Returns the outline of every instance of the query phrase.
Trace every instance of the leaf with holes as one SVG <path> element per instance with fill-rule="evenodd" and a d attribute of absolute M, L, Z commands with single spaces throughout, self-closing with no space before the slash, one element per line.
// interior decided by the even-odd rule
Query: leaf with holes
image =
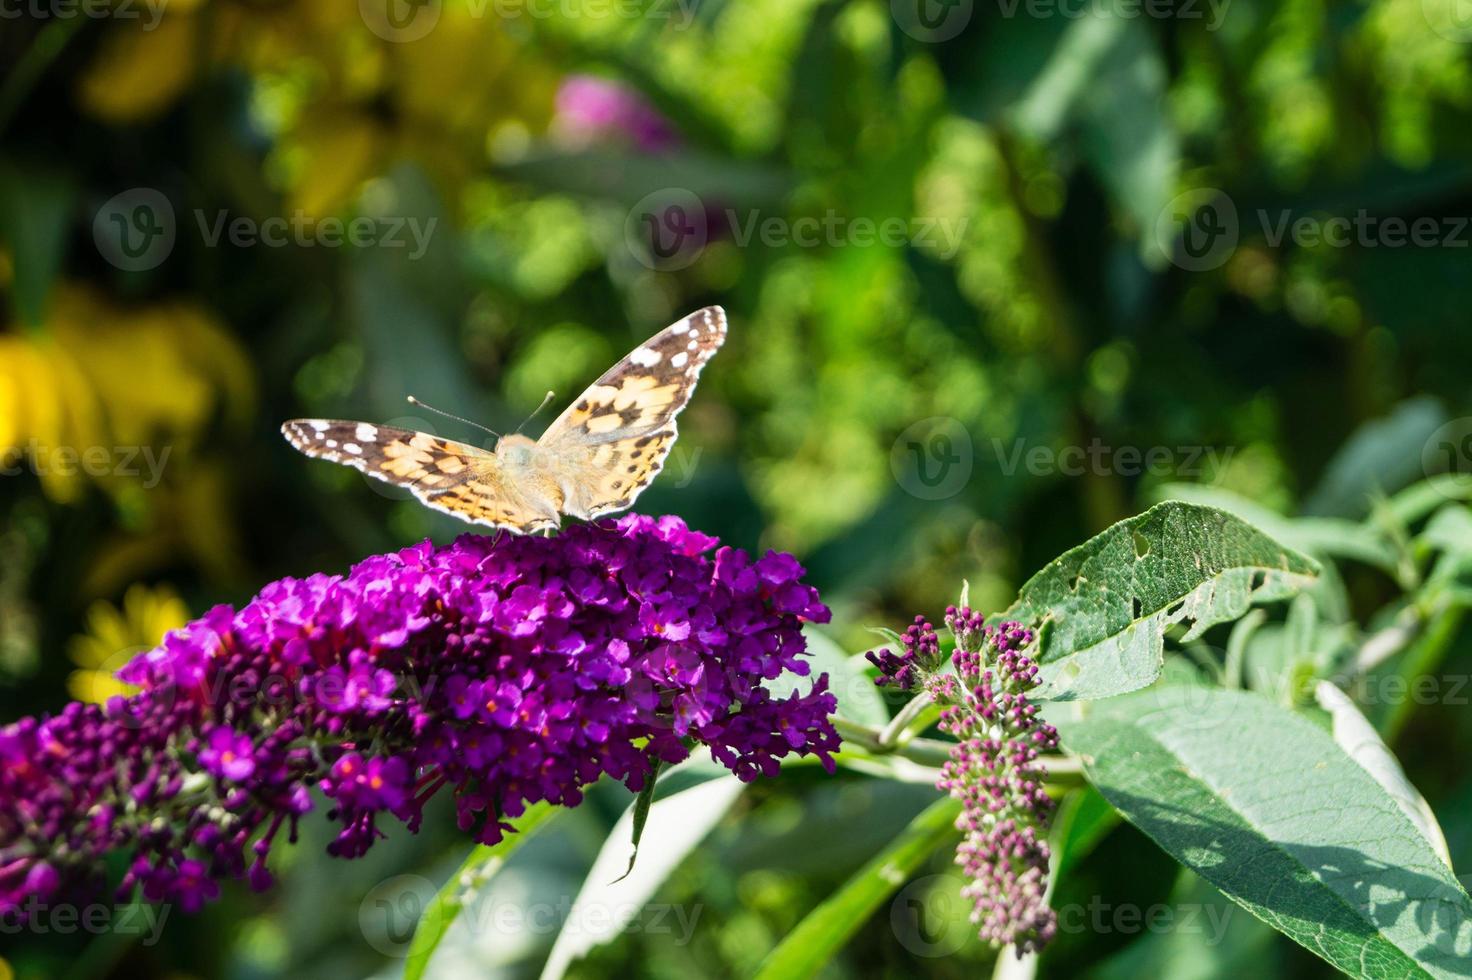
<path fill-rule="evenodd" d="M 1041 685 L 1035 694 L 1039 700 L 1087 700 L 1117 695 L 1149 685 L 1161 672 L 1165 631 L 1174 624 L 1190 622 L 1185 639 L 1195 639 L 1211 626 L 1240 617 L 1256 602 L 1286 599 L 1313 582 L 1320 568 L 1312 559 L 1282 545 L 1258 529 L 1223 510 L 1169 500 L 1136 517 L 1120 522 L 1050 563 L 1024 585 L 1012 606 L 991 621 L 1016 620 L 1038 629 Z"/>

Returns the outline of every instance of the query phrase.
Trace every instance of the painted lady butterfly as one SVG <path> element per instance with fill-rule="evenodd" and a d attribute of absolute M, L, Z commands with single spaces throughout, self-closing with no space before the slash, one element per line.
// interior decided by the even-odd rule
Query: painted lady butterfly
<path fill-rule="evenodd" d="M 724 342 L 727 326 L 724 311 L 714 305 L 691 314 L 652 337 L 599 378 L 535 440 L 517 434 L 500 437 L 493 452 L 425 433 L 353 421 L 314 419 L 291 420 L 282 426 L 283 435 L 302 453 L 353 467 L 374 478 L 409 489 L 424 504 L 469 522 L 525 533 L 558 528 L 563 514 L 589 520 L 630 507 L 661 469 L 677 435 L 676 417 L 689 401 L 703 367 Z"/>

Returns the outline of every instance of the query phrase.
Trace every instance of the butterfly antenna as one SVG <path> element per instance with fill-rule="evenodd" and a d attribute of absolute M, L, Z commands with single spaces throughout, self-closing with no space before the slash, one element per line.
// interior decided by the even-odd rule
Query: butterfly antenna
<path fill-rule="evenodd" d="M 549 389 L 540 405 L 519 425 L 515 431 L 519 434 L 524 426 L 528 423 L 548 405 L 555 395 L 554 391 Z"/>
<path fill-rule="evenodd" d="M 419 400 L 414 395 L 410 395 L 406 397 L 409 404 L 420 407 L 445 417 L 485 431 L 499 439 L 501 434 L 479 423 L 441 410 L 428 405 Z"/>

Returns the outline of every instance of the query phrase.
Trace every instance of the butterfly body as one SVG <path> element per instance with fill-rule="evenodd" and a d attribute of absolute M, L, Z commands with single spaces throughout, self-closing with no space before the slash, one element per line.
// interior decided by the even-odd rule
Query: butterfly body
<path fill-rule="evenodd" d="M 659 472 L 677 435 L 676 416 L 688 402 L 704 365 L 724 341 L 727 320 L 719 307 L 707 307 L 688 316 L 655 335 L 603 375 L 564 411 L 537 441 L 521 435 L 501 436 L 492 452 L 425 433 L 359 422 L 317 419 L 292 420 L 283 425 L 283 435 L 303 453 L 354 467 L 374 478 L 409 489 L 422 503 L 467 521 L 524 533 L 558 528 L 562 514 L 589 520 L 629 507 Z"/>

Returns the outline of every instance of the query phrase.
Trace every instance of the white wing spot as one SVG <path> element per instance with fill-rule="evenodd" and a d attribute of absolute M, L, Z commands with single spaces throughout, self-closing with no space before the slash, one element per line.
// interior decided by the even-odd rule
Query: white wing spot
<path fill-rule="evenodd" d="M 689 324 L 683 321 L 676 324 L 671 328 L 672 333 L 676 335 L 683 335 L 689 332 L 690 330 Z"/>
<path fill-rule="evenodd" d="M 691 340 L 687 346 L 687 349 L 692 351 L 697 350 L 699 346 L 699 342 L 696 340 Z"/>
<path fill-rule="evenodd" d="M 661 360 L 662 356 L 659 352 L 645 347 L 638 347 L 630 354 L 629 359 L 632 363 L 641 367 L 651 367 L 657 364 Z"/>
<path fill-rule="evenodd" d="M 337 448 L 338 444 L 337 440 L 327 439 L 325 442 L 325 444 L 328 448 L 333 449 Z"/>
<path fill-rule="evenodd" d="M 321 433 L 327 431 L 330 427 L 328 422 L 321 420 L 313 420 L 308 423 L 316 432 Z"/>
<path fill-rule="evenodd" d="M 351 454 L 358 455 L 362 454 L 362 447 L 355 443 L 347 443 L 342 446 L 343 450 Z"/>
<path fill-rule="evenodd" d="M 378 435 L 378 431 L 376 427 L 368 423 L 359 423 L 356 429 L 356 436 L 358 440 L 365 442 L 373 442 L 377 440 Z"/>
<path fill-rule="evenodd" d="M 688 354 L 682 351 L 671 358 L 671 365 L 676 368 L 683 368 L 688 360 Z"/>

